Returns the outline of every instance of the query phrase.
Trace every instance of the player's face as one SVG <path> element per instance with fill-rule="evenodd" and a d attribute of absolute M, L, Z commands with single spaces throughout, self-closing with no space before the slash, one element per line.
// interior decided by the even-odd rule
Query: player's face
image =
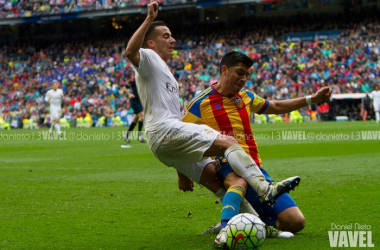
<path fill-rule="evenodd" d="M 153 43 L 153 50 L 165 61 L 166 61 L 172 58 L 174 48 L 175 40 L 171 35 L 171 33 L 168 27 L 164 26 L 159 26 L 155 28 L 156 34 L 157 32 L 156 38 L 152 39 Z"/>
<path fill-rule="evenodd" d="M 247 80 L 248 74 L 249 76 L 249 71 L 250 67 L 243 63 L 239 63 L 236 65 L 228 68 L 225 64 L 222 68 L 223 73 L 224 77 L 225 75 L 225 80 L 222 82 L 227 86 L 223 86 L 229 91 L 230 95 L 234 95 L 238 93 L 244 86 Z"/>
<path fill-rule="evenodd" d="M 53 90 L 57 90 L 58 86 L 58 84 L 57 83 L 53 83 L 52 86 Z"/>

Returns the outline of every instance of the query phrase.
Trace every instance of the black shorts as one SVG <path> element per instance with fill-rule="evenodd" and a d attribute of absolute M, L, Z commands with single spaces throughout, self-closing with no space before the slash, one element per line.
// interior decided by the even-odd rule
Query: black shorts
<path fill-rule="evenodd" d="M 130 102 L 132 108 L 134 112 L 134 114 L 137 114 L 142 112 L 143 110 L 143 109 L 142 105 L 140 101 L 135 99 L 131 99 Z"/>

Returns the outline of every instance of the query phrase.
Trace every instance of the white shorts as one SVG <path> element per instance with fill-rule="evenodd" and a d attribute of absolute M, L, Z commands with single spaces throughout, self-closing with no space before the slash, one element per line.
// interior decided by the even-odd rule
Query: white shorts
<path fill-rule="evenodd" d="M 50 115 L 51 121 L 58 120 L 61 118 L 61 111 L 59 110 L 51 110 L 51 114 Z"/>
<path fill-rule="evenodd" d="M 210 163 L 216 162 L 214 160 L 208 157 L 201 161 L 194 163 L 179 163 L 174 166 L 174 168 L 194 181 L 199 184 L 200 179 L 204 168 Z"/>
<path fill-rule="evenodd" d="M 213 160 L 204 157 L 204 152 L 210 148 L 219 134 L 219 132 L 205 125 L 200 125 L 189 123 L 185 123 L 181 121 L 177 121 L 173 124 L 170 124 L 171 128 L 168 132 L 161 136 L 154 144 L 151 149 L 154 154 L 161 162 L 170 167 L 174 167 L 182 173 L 197 182 L 198 182 L 204 167 Z"/>

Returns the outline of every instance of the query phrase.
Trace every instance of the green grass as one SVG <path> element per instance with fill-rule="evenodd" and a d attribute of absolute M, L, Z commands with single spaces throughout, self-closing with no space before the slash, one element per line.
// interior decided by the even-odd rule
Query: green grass
<path fill-rule="evenodd" d="M 212 249 L 214 236 L 199 234 L 205 229 L 219 221 L 221 206 L 214 203 L 215 198 L 207 189 L 197 187 L 192 193 L 184 193 L 178 190 L 176 172 L 155 160 L 147 145 L 133 140 L 131 148 L 122 148 L 121 132 L 127 128 L 103 128 L 99 129 L 71 129 L 66 132 L 76 136 L 76 140 L 42 140 L 42 133 L 48 130 L 22 130 L 0 131 L 0 232 L 0 249 L 146 249 L 185 250 Z M 262 249 L 330 249 L 328 234 L 332 224 L 341 225 L 356 223 L 370 225 L 375 248 L 380 246 L 379 181 L 380 137 L 376 140 L 362 140 L 360 131 L 380 131 L 380 125 L 370 122 L 344 122 L 336 123 L 280 124 L 253 125 L 264 166 L 274 179 L 280 179 L 299 174 L 302 178 L 300 186 L 291 194 L 306 217 L 306 228 L 293 239 L 267 239 Z M 282 131 L 304 131 L 331 137 L 325 140 L 297 140 L 288 137 L 284 140 Z M 333 139 L 339 134 L 350 137 L 343 140 Z"/>

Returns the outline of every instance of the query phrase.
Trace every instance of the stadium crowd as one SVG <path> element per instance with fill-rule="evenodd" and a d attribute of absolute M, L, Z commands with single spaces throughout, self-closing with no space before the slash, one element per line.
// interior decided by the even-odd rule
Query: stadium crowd
<path fill-rule="evenodd" d="M 11 18 L 28 17 L 44 15 L 49 15 L 71 13 L 77 13 L 85 11 L 102 10 L 120 8 L 124 8 L 136 6 L 146 5 L 148 1 L 146 0 L 34 0 L 30 1 L 24 0 L 0 0 L 0 18 Z M 183 0 L 165 0 L 162 4 L 172 4 L 183 3 Z"/>
<path fill-rule="evenodd" d="M 0 18 L 19 18 L 44 15 L 49 15 L 71 13 L 77 13 L 85 11 L 101 10 L 126 8 L 130 7 L 146 5 L 150 0 L 34 0 L 30 1 L 24 0 L 0 0 Z M 322 7 L 334 4 L 334 0 L 319 0 L 318 3 L 314 0 L 300 0 L 296 1 L 292 0 L 284 0 L 276 2 L 276 1 L 264 3 L 262 5 L 251 5 L 255 12 L 256 8 L 260 6 L 262 11 L 285 10 L 305 8 L 311 8 Z M 162 5 L 182 4 L 190 2 L 195 2 L 198 0 L 161 0 Z"/>
<path fill-rule="evenodd" d="M 256 26 L 261 28 L 248 31 L 237 28 L 232 29 L 227 33 L 206 32 L 199 36 L 178 35 L 177 48 L 169 64 L 179 84 L 180 90 L 180 101 L 182 106 L 219 77 L 219 61 L 227 51 L 238 50 L 250 56 L 255 61 L 245 86 L 266 99 L 283 99 L 299 97 L 312 93 L 322 86 L 331 85 L 334 94 L 370 92 L 380 81 L 380 63 L 379 59 L 380 41 L 376 35 L 379 31 L 380 23 L 376 21 L 348 23 L 342 30 L 342 38 L 333 41 L 289 42 L 279 38 L 269 26 Z M 49 112 L 43 97 L 54 81 L 58 81 L 64 92 L 63 116 L 70 120 L 89 114 L 95 122 L 100 117 L 106 117 L 108 126 L 112 124 L 112 117 L 119 116 L 125 123 L 127 115 L 132 113 L 128 99 L 121 89 L 133 77 L 133 67 L 123 54 L 127 40 L 122 38 L 109 39 L 64 42 L 58 41 L 45 46 L 39 46 L 32 43 L 20 45 L 9 45 L 0 47 L 0 115 L 14 127 L 21 127 L 22 120 L 31 118 L 43 127 Z M 360 112 L 360 105 L 353 104 L 343 108 L 337 106 L 335 115 L 347 115 Z M 313 105 L 314 112 L 328 113 L 330 107 Z M 361 119 L 351 115 L 352 119 Z M 292 30 L 292 24 L 287 29 Z"/>

